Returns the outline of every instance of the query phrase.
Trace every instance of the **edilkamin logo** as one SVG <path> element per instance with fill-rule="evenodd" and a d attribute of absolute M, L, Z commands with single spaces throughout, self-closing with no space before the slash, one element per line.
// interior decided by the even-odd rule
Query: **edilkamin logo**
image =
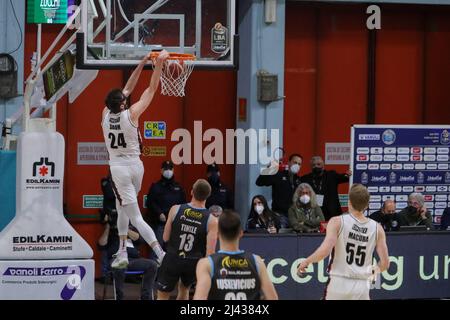
<path fill-rule="evenodd" d="M 55 172 L 55 163 L 48 160 L 48 158 L 41 157 L 39 162 L 34 162 L 33 165 L 33 177 L 36 177 L 38 173 L 41 177 L 46 177 L 49 173 L 49 168 L 50 170 L 50 176 L 54 178 Z"/>
<path fill-rule="evenodd" d="M 27 188 L 36 189 L 36 188 L 40 189 L 42 188 L 46 189 L 50 188 L 52 189 L 59 188 L 61 180 L 59 179 L 55 179 L 55 170 L 56 166 L 54 162 L 49 161 L 49 158 L 45 157 L 41 157 L 39 161 L 33 163 L 32 172 L 32 177 L 25 180 L 26 184 L 27 184 Z"/>

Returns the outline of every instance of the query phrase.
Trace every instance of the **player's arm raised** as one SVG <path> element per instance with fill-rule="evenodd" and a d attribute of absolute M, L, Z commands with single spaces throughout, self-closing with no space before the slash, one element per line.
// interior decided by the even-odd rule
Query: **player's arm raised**
<path fill-rule="evenodd" d="M 309 264 L 318 262 L 329 256 L 333 248 L 336 244 L 339 232 L 341 225 L 341 217 L 332 217 L 327 225 L 326 235 L 324 240 L 317 250 L 303 261 L 300 264 L 298 268 L 298 273 L 304 273 Z"/>
<path fill-rule="evenodd" d="M 216 247 L 218 235 L 218 219 L 210 214 L 209 218 L 208 223 L 207 244 L 206 253 L 207 256 L 214 253 L 216 251 Z"/>
<path fill-rule="evenodd" d="M 163 240 L 164 242 L 168 242 L 170 238 L 172 227 L 172 223 L 179 209 L 180 205 L 173 205 L 169 211 L 167 220 L 165 226 L 163 234 Z"/>
<path fill-rule="evenodd" d="M 195 291 L 193 299 L 196 300 L 207 300 L 208 296 L 211 286 L 211 268 L 208 258 L 203 258 L 199 260 L 196 269 L 196 276 L 197 282 Z"/>
<path fill-rule="evenodd" d="M 127 97 L 129 97 L 134 90 L 137 84 L 142 71 L 149 58 L 149 55 L 146 55 L 141 61 L 132 74 L 127 82 L 126 86 L 123 90 L 123 94 Z"/>
<path fill-rule="evenodd" d="M 386 238 L 385 233 L 383 229 L 380 224 L 377 224 L 377 237 L 376 250 L 380 260 L 379 260 L 378 264 L 379 272 L 383 272 L 389 268 L 389 257 L 388 250 L 386 242 Z"/>
<path fill-rule="evenodd" d="M 256 262 L 258 266 L 260 280 L 261 282 L 261 290 L 264 296 L 265 301 L 266 300 L 278 300 L 278 295 L 271 280 L 269 276 L 264 262 L 259 256 L 255 255 Z"/>
<path fill-rule="evenodd" d="M 161 51 L 156 60 L 155 68 L 154 69 L 149 86 L 143 93 L 140 98 L 139 101 L 134 104 L 130 107 L 131 118 L 132 122 L 136 124 L 140 116 L 148 107 L 153 99 L 155 93 L 158 88 L 163 65 L 164 61 L 170 56 L 166 50 Z"/>

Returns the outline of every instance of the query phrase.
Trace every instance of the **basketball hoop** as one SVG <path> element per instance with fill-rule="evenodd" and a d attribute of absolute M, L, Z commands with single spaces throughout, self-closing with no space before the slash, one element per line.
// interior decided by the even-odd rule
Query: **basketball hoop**
<path fill-rule="evenodd" d="M 194 65 L 193 62 L 196 59 L 194 55 L 190 54 L 174 53 L 169 53 L 169 57 L 165 61 L 163 65 L 161 76 L 161 94 L 169 96 L 181 97 L 185 96 L 184 88 L 188 78 L 193 70 Z M 151 52 L 151 59 L 154 65 L 156 64 L 156 60 L 159 55 L 159 52 Z"/>

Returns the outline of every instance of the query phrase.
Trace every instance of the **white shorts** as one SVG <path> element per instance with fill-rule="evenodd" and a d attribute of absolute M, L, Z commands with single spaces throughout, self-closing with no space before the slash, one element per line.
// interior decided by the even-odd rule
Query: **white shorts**
<path fill-rule="evenodd" d="M 144 173 L 144 168 L 143 164 L 140 160 L 138 163 L 130 165 L 121 165 L 123 166 L 114 165 L 110 166 L 111 173 L 113 182 L 113 189 L 117 199 L 122 206 L 130 204 L 137 203 L 137 196 L 141 188 L 142 181 Z"/>
<path fill-rule="evenodd" d="M 325 290 L 324 300 L 370 300 L 369 292 L 370 290 L 370 280 L 364 280 L 348 278 L 333 276 L 335 277 L 330 277 L 330 280 Z"/>

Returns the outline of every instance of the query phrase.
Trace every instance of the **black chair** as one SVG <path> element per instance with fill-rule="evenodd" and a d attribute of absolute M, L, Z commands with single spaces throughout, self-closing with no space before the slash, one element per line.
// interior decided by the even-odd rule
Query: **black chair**
<path fill-rule="evenodd" d="M 116 291 L 115 279 L 114 278 L 113 271 L 110 271 L 105 275 L 102 300 L 105 300 L 107 288 L 110 280 L 112 285 L 113 287 L 113 295 L 114 299 L 112 300 L 117 300 Z M 145 272 L 145 271 L 142 270 L 134 271 L 125 270 L 125 276 L 136 275 L 143 276 Z M 142 280 L 141 282 L 141 291 L 142 289 Z"/>

